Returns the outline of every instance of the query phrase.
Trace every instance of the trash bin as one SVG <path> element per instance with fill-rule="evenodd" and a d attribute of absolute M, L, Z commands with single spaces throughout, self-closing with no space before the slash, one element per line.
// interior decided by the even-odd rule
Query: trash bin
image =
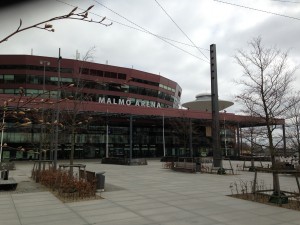
<path fill-rule="evenodd" d="M 96 187 L 97 191 L 99 189 L 102 191 L 104 191 L 105 183 L 105 176 L 103 174 L 106 172 L 98 172 L 100 173 L 96 173 Z"/>
<path fill-rule="evenodd" d="M 8 180 L 9 172 L 9 170 L 4 170 L 2 171 L 1 172 L 1 179 L 6 180 Z"/>
<path fill-rule="evenodd" d="M 199 161 L 197 162 L 196 163 L 196 172 L 201 172 L 201 162 Z"/>

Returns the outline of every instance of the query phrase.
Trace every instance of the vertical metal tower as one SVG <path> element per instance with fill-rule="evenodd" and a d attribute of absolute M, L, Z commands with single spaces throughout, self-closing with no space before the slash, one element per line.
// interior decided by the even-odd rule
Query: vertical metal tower
<path fill-rule="evenodd" d="M 222 167 L 222 152 L 220 146 L 220 135 L 219 114 L 219 109 L 218 92 L 217 71 L 216 47 L 216 46 L 217 45 L 214 44 L 210 45 L 210 57 L 211 79 L 211 89 L 212 121 L 212 137 L 213 159 L 213 166 L 216 167 Z"/>

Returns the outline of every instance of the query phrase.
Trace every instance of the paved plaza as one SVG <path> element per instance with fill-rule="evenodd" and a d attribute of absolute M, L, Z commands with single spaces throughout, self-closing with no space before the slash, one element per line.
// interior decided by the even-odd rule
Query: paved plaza
<path fill-rule="evenodd" d="M 254 173 L 245 171 L 237 171 L 238 175 L 220 175 L 205 173 L 199 173 L 193 174 L 173 171 L 162 167 L 162 163 L 157 160 L 149 160 L 147 166 L 127 166 L 102 164 L 98 161 L 80 161 L 87 165 L 87 170 L 98 172 L 105 171 L 106 190 L 100 194 L 104 199 L 63 203 L 50 192 L 38 186 L 34 188 L 7 192 L 0 191 L 0 225 L 134 225 L 188 225 L 192 224 L 207 225 L 300 225 L 300 212 L 273 206 L 237 199 L 227 196 L 231 194 L 230 183 L 253 180 Z M 16 162 L 16 170 L 10 172 L 10 176 L 15 178 L 20 183 L 31 182 L 30 174 L 33 164 L 29 162 Z M 296 180 L 290 176 L 280 176 L 281 186 L 290 191 L 296 190 Z M 271 184 L 271 174 L 259 174 L 258 181 L 263 182 L 266 187 Z M 233 162 L 235 169 L 237 162 Z"/>

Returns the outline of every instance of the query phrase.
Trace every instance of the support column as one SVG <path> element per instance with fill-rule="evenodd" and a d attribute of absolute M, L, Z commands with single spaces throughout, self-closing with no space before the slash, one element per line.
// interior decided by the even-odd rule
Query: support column
<path fill-rule="evenodd" d="M 189 122 L 189 143 L 190 153 L 190 157 L 193 157 L 194 156 L 193 149 L 192 134 L 192 120 L 190 117 Z"/>
<path fill-rule="evenodd" d="M 132 157 L 133 143 L 133 117 L 134 116 L 130 115 L 130 142 L 129 140 L 130 144 L 130 149 L 129 160 L 130 165 L 132 161 Z"/>
<path fill-rule="evenodd" d="M 235 149 L 236 149 L 237 156 L 240 156 L 241 155 L 241 151 L 240 136 L 240 131 L 239 122 L 237 125 L 236 132 L 237 130 L 236 136 L 237 134 L 236 138 L 236 142 L 237 141 Z"/>

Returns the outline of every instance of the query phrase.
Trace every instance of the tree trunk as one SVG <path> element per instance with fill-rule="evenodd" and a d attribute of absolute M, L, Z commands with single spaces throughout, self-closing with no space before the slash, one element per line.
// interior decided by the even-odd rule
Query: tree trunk
<path fill-rule="evenodd" d="M 280 186 L 278 173 L 276 172 L 272 172 L 273 178 L 273 186 L 274 194 L 279 194 L 280 190 Z M 271 156 L 271 160 L 272 166 L 271 168 L 276 170 L 277 169 L 275 165 L 276 165 L 275 154 L 273 154 Z"/>
<path fill-rule="evenodd" d="M 300 133 L 299 124 L 298 126 L 299 121 L 297 119 L 296 124 L 297 122 L 296 129 L 296 134 L 297 140 L 296 141 L 298 149 L 298 162 L 300 166 Z"/>
<path fill-rule="evenodd" d="M 268 135 L 270 152 L 272 166 L 271 169 L 275 170 L 279 169 L 276 167 L 275 148 L 273 144 L 273 138 L 271 129 L 271 125 L 269 124 L 267 124 Z M 280 186 L 278 173 L 273 171 L 272 173 L 273 177 L 273 194 L 276 195 L 280 194 Z M 268 119 L 267 121 L 269 121 Z"/>
<path fill-rule="evenodd" d="M 73 175 L 73 167 L 74 161 L 75 145 L 75 127 L 74 122 L 71 129 L 71 145 L 70 160 L 70 175 Z"/>

